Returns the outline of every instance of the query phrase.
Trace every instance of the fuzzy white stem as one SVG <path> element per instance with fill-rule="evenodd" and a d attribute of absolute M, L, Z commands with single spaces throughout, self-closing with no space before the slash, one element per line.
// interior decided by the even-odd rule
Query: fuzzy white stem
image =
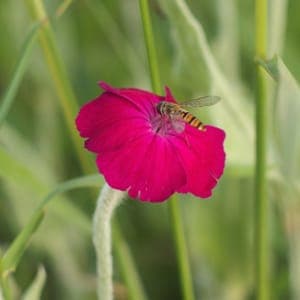
<path fill-rule="evenodd" d="M 110 223 L 113 212 L 120 202 L 125 193 L 111 188 L 106 184 L 105 184 L 100 193 L 98 198 L 93 220 L 93 241 L 96 253 L 97 265 L 97 291 L 99 300 L 112 300 L 113 298 L 112 262 L 111 245 L 111 225 Z"/>

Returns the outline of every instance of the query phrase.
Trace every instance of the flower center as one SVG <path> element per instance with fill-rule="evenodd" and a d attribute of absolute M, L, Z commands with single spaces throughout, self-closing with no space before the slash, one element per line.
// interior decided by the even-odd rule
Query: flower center
<path fill-rule="evenodd" d="M 178 118 L 174 118 L 169 115 L 162 114 L 156 113 L 150 120 L 154 133 L 164 136 L 172 134 L 177 134 L 183 132 L 185 127 L 185 124 L 183 120 Z"/>

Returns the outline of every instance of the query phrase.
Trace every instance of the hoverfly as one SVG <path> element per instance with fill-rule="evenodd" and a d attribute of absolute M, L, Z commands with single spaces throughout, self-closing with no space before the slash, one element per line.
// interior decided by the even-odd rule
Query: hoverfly
<path fill-rule="evenodd" d="M 208 106 L 213 105 L 220 101 L 220 97 L 216 96 L 203 96 L 198 98 L 187 101 L 179 104 L 166 101 L 159 102 L 157 106 L 157 110 L 161 116 L 167 116 L 171 119 L 183 120 L 183 121 L 200 130 L 205 130 L 204 124 L 195 116 L 186 110 L 186 108 L 194 108 Z"/>

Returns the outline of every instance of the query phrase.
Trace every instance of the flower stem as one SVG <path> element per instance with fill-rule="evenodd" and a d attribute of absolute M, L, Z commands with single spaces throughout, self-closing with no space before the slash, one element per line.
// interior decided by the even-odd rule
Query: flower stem
<path fill-rule="evenodd" d="M 100 193 L 97 203 L 96 209 L 94 214 L 93 223 L 93 240 L 95 248 L 97 261 L 97 287 L 98 299 L 109 300 L 113 300 L 113 284 L 112 275 L 113 271 L 112 266 L 111 243 L 111 227 L 110 223 L 112 215 L 114 210 L 118 205 L 123 197 L 124 193 L 120 191 L 114 190 L 105 184 Z"/>
<path fill-rule="evenodd" d="M 146 47 L 151 78 L 152 88 L 155 93 L 160 93 L 161 91 L 161 87 L 159 71 L 158 64 L 156 49 L 155 47 L 153 33 L 149 8 L 148 0 L 139 0 L 140 7 L 140 11 L 143 25 L 144 35 Z"/>
<path fill-rule="evenodd" d="M 177 199 L 172 198 L 168 204 L 174 239 L 175 240 L 178 263 L 179 265 L 181 282 L 183 297 L 184 300 L 194 300 L 192 279 L 188 257 L 185 237 L 180 212 L 180 208 Z M 145 40 L 148 57 L 153 92 L 160 94 L 161 92 L 161 85 L 160 81 L 158 63 L 155 46 L 152 30 L 152 27 L 149 9 L 148 0 L 139 0 Z"/>
<path fill-rule="evenodd" d="M 269 248 L 268 211 L 267 179 L 266 178 L 267 156 L 267 126 L 268 122 L 267 115 L 267 84 L 264 72 L 261 66 L 257 64 L 256 69 L 256 160 L 255 183 L 255 193 L 256 197 L 255 206 L 255 236 L 254 241 L 255 245 L 256 299 L 261 300 L 265 300 L 270 298 L 269 287 L 269 262 L 268 258 Z M 255 0 L 255 28 L 256 34 L 255 39 L 256 57 L 260 59 L 265 59 L 267 54 L 267 24 L 268 2 L 267 0 Z"/>
<path fill-rule="evenodd" d="M 192 279 L 189 261 L 188 258 L 188 253 L 182 221 L 180 214 L 180 209 L 177 197 L 173 196 L 169 203 L 169 207 L 170 217 L 172 221 L 173 229 L 173 235 L 176 246 L 177 257 L 179 265 L 180 271 L 183 299 L 186 300 L 193 300 L 194 298 Z"/>

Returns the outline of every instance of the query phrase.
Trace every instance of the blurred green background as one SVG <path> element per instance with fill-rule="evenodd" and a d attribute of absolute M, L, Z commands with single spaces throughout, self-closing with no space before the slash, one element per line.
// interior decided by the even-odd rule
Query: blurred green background
<path fill-rule="evenodd" d="M 189 27 L 187 15 L 177 16 L 175 1 L 159 1 L 151 0 L 150 4 L 162 83 L 169 86 L 178 100 L 186 100 L 196 96 L 214 93 L 225 98 L 219 106 L 202 109 L 199 115 L 206 123 L 210 122 L 225 129 L 226 135 L 227 168 L 211 200 L 202 200 L 186 195 L 180 197 L 186 235 L 197 299 L 253 299 L 253 223 L 254 113 L 254 5 L 252 0 L 237 1 L 231 0 L 198 1 L 186 0 L 188 7 L 205 33 L 207 41 L 202 41 L 195 27 Z M 36 41 L 23 79 L 5 123 L 0 127 L 0 254 L 8 247 L 43 197 L 60 182 L 83 175 L 63 115 L 54 83 L 40 45 Z M 61 59 L 66 68 L 68 77 L 80 105 L 100 94 L 97 82 L 102 79 L 115 86 L 151 89 L 142 27 L 137 0 L 88 0 L 66 1 L 71 3 L 60 17 L 55 16 L 62 1 L 44 1 L 48 15 L 53 17 L 52 24 Z M 80 189 L 62 195 L 50 204 L 44 221 L 34 236 L 15 273 L 11 278 L 11 286 L 17 298 L 26 290 L 36 275 L 39 266 L 43 265 L 47 275 L 41 299 L 96 299 L 95 256 L 91 240 L 90 224 L 95 204 L 95 190 Z M 296 281 L 300 273 L 300 245 L 297 239 L 300 232 L 299 215 L 299 191 L 289 187 L 291 178 L 299 189 L 299 178 L 284 172 L 285 161 L 280 159 L 280 147 L 275 146 L 280 136 L 281 121 L 276 119 L 276 103 L 280 97 L 277 84 L 270 78 L 270 149 L 269 153 L 270 205 L 269 209 L 271 234 L 270 248 L 272 299 L 300 299 L 300 291 Z M 115 216 L 119 221 L 123 234 L 129 245 L 149 299 L 181 299 L 177 264 L 166 204 L 145 204 L 127 199 L 118 209 Z M 9 84 L 25 38 L 33 23 L 28 7 L 30 1 L 0 0 L 0 38 L 0 91 L 2 96 Z M 300 79 L 300 24 L 298 15 L 300 2 L 295 0 L 285 1 L 270 1 L 270 57 L 279 53 L 294 77 Z M 125 285 L 116 259 L 114 266 L 117 299 L 128 299 Z M 219 80 L 213 72 L 203 46 L 207 46 L 225 80 Z M 296 160 L 291 162 L 299 176 L 299 155 L 296 147 Z M 297 114 L 289 125 L 293 128 L 299 121 Z M 289 132 L 284 137 L 292 140 L 298 138 Z"/>

